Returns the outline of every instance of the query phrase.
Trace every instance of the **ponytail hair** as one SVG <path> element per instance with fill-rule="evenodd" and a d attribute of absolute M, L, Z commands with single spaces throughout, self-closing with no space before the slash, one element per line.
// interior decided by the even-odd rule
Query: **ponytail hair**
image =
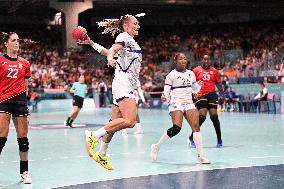
<path fill-rule="evenodd" d="M 123 32 L 123 25 L 128 22 L 129 18 L 133 16 L 131 15 L 123 15 L 125 16 L 121 16 L 120 19 L 105 19 L 99 22 L 97 22 L 97 25 L 100 27 L 104 27 L 104 31 L 101 33 L 104 34 L 111 33 L 112 37 L 113 35 L 113 38 L 116 33 Z"/>

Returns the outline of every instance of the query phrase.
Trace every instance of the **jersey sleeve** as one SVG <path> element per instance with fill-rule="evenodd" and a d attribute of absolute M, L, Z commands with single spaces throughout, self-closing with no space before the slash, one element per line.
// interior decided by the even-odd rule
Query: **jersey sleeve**
<path fill-rule="evenodd" d="M 218 84 L 221 82 L 220 75 L 220 74 L 218 70 L 215 70 L 215 83 Z"/>
<path fill-rule="evenodd" d="M 173 72 L 169 73 L 166 77 L 165 81 L 165 85 L 172 86 L 173 81 L 172 80 L 172 74 L 171 73 Z"/>
<path fill-rule="evenodd" d="M 77 83 L 76 82 L 72 84 L 71 90 L 75 90 L 76 89 L 76 85 Z"/>
<path fill-rule="evenodd" d="M 27 79 L 31 77 L 30 67 L 30 63 L 27 61 L 25 61 L 25 73 L 24 78 Z"/>
<path fill-rule="evenodd" d="M 192 71 L 194 74 L 195 78 L 197 78 L 198 68 L 194 68 Z"/>
<path fill-rule="evenodd" d="M 166 77 L 165 81 L 163 94 L 167 100 L 169 99 L 171 88 L 173 83 L 171 75 L 171 73 L 169 73 Z"/>
<path fill-rule="evenodd" d="M 120 43 L 124 45 L 125 46 L 127 46 L 128 42 L 131 41 L 132 38 L 131 37 L 128 33 L 124 32 L 122 33 L 120 33 L 116 38 L 115 43 Z"/>

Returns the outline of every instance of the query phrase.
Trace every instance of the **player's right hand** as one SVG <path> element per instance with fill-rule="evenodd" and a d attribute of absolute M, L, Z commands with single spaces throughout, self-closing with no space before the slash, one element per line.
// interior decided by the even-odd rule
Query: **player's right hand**
<path fill-rule="evenodd" d="M 77 40 L 77 43 L 81 45 L 85 44 L 90 45 L 92 46 L 94 43 L 87 35 L 87 39 L 83 41 L 79 40 Z"/>
<path fill-rule="evenodd" d="M 162 94 L 161 99 L 163 102 L 167 101 L 166 96 L 165 98 L 164 94 Z"/>

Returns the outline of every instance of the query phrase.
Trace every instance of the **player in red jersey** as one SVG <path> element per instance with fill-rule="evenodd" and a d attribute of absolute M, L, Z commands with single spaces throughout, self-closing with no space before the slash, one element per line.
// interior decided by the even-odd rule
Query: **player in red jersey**
<path fill-rule="evenodd" d="M 18 144 L 19 144 L 20 167 L 20 171 L 22 182 L 26 184 L 31 184 L 32 180 L 28 173 L 28 158 L 29 142 L 27 137 L 28 129 L 28 123 L 27 116 L 29 115 L 28 111 L 27 102 L 27 89 L 28 79 L 30 76 L 30 66 L 28 61 L 18 56 L 19 48 L 19 38 L 17 34 L 13 32 L 7 34 L 3 32 L 3 40 L 6 51 L 6 54 L 0 56 L 0 155 L 6 143 L 9 130 L 10 121 L 12 115 L 15 128 L 16 128 Z"/>
<path fill-rule="evenodd" d="M 215 84 L 222 95 L 224 97 L 224 93 L 223 88 L 220 81 L 220 76 L 218 70 L 211 66 L 210 57 L 209 55 L 205 55 L 203 56 L 202 65 L 197 67 L 192 71 L 195 73 L 196 79 L 198 81 L 202 80 L 204 84 L 201 89 L 195 96 L 195 104 L 199 112 L 199 125 L 201 126 L 204 121 L 205 121 L 208 110 L 209 112 L 211 121 L 212 121 L 216 132 L 217 138 L 217 143 L 216 147 L 219 148 L 223 147 L 221 135 L 220 122 L 218 118 L 217 110 L 218 102 L 218 97 L 215 90 Z M 191 147 L 195 148 L 195 145 L 193 139 L 193 132 L 189 138 L 189 140 Z"/>

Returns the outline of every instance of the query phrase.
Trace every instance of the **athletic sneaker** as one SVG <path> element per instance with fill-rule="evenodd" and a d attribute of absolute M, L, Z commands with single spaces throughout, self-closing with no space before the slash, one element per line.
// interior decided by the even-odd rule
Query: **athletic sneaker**
<path fill-rule="evenodd" d="M 223 147 L 222 142 L 222 140 L 220 141 L 216 144 L 216 148 L 222 148 Z"/>
<path fill-rule="evenodd" d="M 206 158 L 201 156 L 199 157 L 198 158 L 197 163 L 202 164 L 211 164 L 211 162 Z"/>
<path fill-rule="evenodd" d="M 25 184 L 31 184 L 32 180 L 28 173 L 28 171 L 25 171 L 21 176 L 21 182 L 23 182 Z"/>
<path fill-rule="evenodd" d="M 93 156 L 93 159 L 100 164 L 106 169 L 109 170 L 113 170 L 113 166 L 109 163 L 109 156 L 103 156 L 98 153 L 100 152 L 96 152 Z"/>
<path fill-rule="evenodd" d="M 142 127 L 137 127 L 135 132 L 133 133 L 136 135 L 144 133 L 143 132 L 141 128 Z"/>
<path fill-rule="evenodd" d="M 85 130 L 85 143 L 87 151 L 89 156 L 92 157 L 94 154 L 94 149 L 98 144 L 98 139 L 94 134 L 92 131 Z"/>
<path fill-rule="evenodd" d="M 66 120 L 65 122 L 64 120 L 64 125 L 69 127 L 73 128 L 72 124 L 70 123 L 69 125 Z"/>
<path fill-rule="evenodd" d="M 157 159 L 158 154 L 159 150 L 159 148 L 157 144 L 152 144 L 151 147 L 151 154 L 150 154 L 152 161 L 156 161 Z"/>
<path fill-rule="evenodd" d="M 192 148 L 196 148 L 195 141 L 194 143 L 193 139 L 188 138 L 187 141 L 190 147 Z"/>

